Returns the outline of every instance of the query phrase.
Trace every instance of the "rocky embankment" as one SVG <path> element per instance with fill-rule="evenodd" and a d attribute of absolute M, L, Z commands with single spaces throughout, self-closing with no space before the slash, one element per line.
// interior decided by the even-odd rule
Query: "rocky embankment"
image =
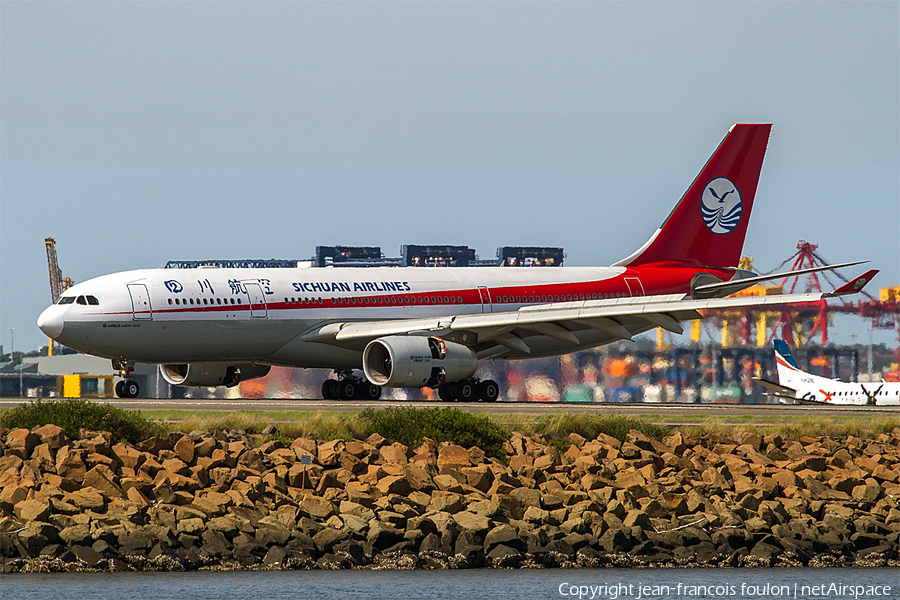
<path fill-rule="evenodd" d="M 589 441 L 572 434 L 567 451 L 515 433 L 505 445 L 507 461 L 486 458 L 483 450 L 427 441 L 412 449 L 374 435 L 365 440 L 319 442 L 297 438 L 287 445 L 235 432 L 196 432 L 149 439 L 135 446 L 114 442 L 108 433 L 85 432 L 81 440 L 68 440 L 59 427 L 48 426 L 2 432 L 0 466 L 0 550 L 3 572 L 284 568 L 440 568 L 570 566 L 777 566 L 900 565 L 900 428 L 871 440 L 804 437 L 796 441 L 757 435 L 685 437 L 677 433 L 659 443 L 633 431 L 625 443 L 605 435 Z"/>

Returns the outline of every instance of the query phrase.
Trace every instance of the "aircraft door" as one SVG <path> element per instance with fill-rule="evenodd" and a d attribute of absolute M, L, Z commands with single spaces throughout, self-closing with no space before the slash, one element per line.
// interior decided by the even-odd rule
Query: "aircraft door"
<path fill-rule="evenodd" d="M 489 289 L 483 286 L 478 288 L 479 293 L 482 305 L 482 313 L 492 313 L 492 304 Z"/>
<path fill-rule="evenodd" d="M 244 282 L 244 286 L 250 306 L 250 316 L 253 318 L 267 318 L 267 307 L 261 285 L 255 281 L 250 282 Z"/>
<path fill-rule="evenodd" d="M 126 284 L 131 299 L 133 311 L 133 320 L 152 320 L 152 307 L 150 301 L 148 290 L 146 285 L 141 283 Z"/>
<path fill-rule="evenodd" d="M 629 290 L 629 295 L 632 297 L 641 297 L 645 295 L 645 293 L 642 284 L 638 278 L 625 278 L 624 280 Z"/>

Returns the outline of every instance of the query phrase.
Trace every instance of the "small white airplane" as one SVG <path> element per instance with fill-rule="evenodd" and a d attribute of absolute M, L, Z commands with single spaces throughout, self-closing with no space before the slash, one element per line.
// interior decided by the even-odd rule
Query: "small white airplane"
<path fill-rule="evenodd" d="M 334 369 L 339 378 L 326 380 L 322 392 L 326 399 L 378 399 L 383 387 L 434 387 L 444 399 L 496 401 L 500 391 L 496 382 L 474 379 L 479 360 L 556 356 L 603 345 L 659 327 L 681 334 L 680 321 L 700 318 L 700 310 L 817 301 L 826 296 L 858 292 L 876 271 L 871 271 L 832 293 L 733 298 L 723 296 L 786 274 L 758 277 L 737 268 L 770 132 L 770 124 L 735 124 L 661 227 L 633 254 L 609 267 L 573 268 L 460 267 L 450 268 L 215 268 L 138 270 L 102 276 L 71 287 L 38 317 L 38 326 L 47 336 L 77 351 L 112 359 L 113 367 L 123 379 L 115 388 L 120 397 L 136 397 L 140 391 L 132 376 L 134 362 L 159 364 L 162 376 L 173 386 L 229 386 L 267 374 L 271 366 Z M 860 264 L 848 263 L 791 273 L 796 274 Z"/>
<path fill-rule="evenodd" d="M 780 402 L 789 404 L 794 403 L 886 406 L 891 405 L 900 405 L 900 382 L 845 383 L 839 380 L 826 378 L 810 374 L 801 370 L 784 340 L 774 340 L 776 365 L 779 383 L 757 378 L 752 380 L 771 391 L 770 395 L 778 398 Z"/>

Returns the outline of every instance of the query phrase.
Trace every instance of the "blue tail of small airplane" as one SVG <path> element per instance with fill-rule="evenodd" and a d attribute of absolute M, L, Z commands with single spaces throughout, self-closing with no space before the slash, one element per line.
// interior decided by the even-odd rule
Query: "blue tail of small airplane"
<path fill-rule="evenodd" d="M 789 364 L 793 367 L 799 369 L 799 366 L 793 356 L 786 342 L 780 338 L 773 340 L 775 351 Z"/>

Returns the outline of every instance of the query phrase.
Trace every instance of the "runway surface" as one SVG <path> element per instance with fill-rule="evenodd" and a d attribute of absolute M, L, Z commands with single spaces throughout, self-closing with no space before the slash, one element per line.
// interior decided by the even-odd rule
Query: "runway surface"
<path fill-rule="evenodd" d="M 638 417 L 651 415 L 662 418 L 652 419 L 664 421 L 668 418 L 677 418 L 681 421 L 711 418 L 758 419 L 764 421 L 788 417 L 837 416 L 844 418 L 853 417 L 900 416 L 900 406 L 855 406 L 765 405 L 637 403 L 479 403 L 414 402 L 385 400 L 373 401 L 341 401 L 286 399 L 114 399 L 89 399 L 127 410 L 154 411 L 218 411 L 222 412 L 245 411 L 301 412 L 358 412 L 369 408 L 378 409 L 391 407 L 442 408 L 453 407 L 469 412 L 502 416 L 515 414 L 526 415 L 583 414 L 622 415 Z M 30 400 L 22 398 L 2 398 L 0 408 L 12 408 Z"/>

